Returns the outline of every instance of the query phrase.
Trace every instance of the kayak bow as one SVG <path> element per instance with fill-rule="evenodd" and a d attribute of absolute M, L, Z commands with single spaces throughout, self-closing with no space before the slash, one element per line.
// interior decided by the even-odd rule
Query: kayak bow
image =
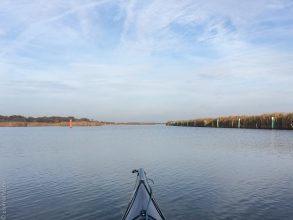
<path fill-rule="evenodd" d="M 134 170 L 131 172 L 136 173 L 137 173 L 137 177 L 135 189 L 132 196 L 131 200 L 123 217 L 122 220 L 165 220 L 165 218 L 162 213 L 152 195 L 152 190 L 148 183 L 148 179 L 145 172 L 141 167 L 139 170 Z"/>

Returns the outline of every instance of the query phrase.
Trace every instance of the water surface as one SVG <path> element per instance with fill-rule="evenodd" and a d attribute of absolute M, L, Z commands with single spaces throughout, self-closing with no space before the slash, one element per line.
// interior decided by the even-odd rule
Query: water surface
<path fill-rule="evenodd" d="M 152 126 L 105 126 L 103 127 L 75 127 L 71 129 L 63 127 L 11 128 L 0 128 L 0 180 L 2 184 L 1 195 L 7 209 L 6 219 L 78 220 L 85 219 L 113 220 L 121 218 L 130 198 L 136 178 L 130 171 L 135 168 L 144 167 L 148 174 L 156 183 L 152 186 L 154 195 L 167 219 L 183 219 L 187 220 L 206 219 L 293 219 L 293 131 L 233 129 Z"/>

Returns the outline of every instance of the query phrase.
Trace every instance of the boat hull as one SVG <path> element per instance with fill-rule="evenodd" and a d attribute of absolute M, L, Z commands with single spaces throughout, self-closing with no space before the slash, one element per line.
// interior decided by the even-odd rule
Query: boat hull
<path fill-rule="evenodd" d="M 137 174 L 136 186 L 130 202 L 124 215 L 122 219 L 123 220 L 142 220 L 146 219 L 151 220 L 165 220 L 165 218 L 161 211 L 152 194 L 152 190 L 148 183 L 148 178 L 147 180 L 146 175 L 143 169 L 138 169 L 140 170 L 136 170 Z"/>

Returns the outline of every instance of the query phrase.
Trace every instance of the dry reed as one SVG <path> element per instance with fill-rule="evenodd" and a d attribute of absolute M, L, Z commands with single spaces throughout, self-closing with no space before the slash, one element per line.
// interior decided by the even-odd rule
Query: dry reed
<path fill-rule="evenodd" d="M 270 114 L 266 114 L 250 116 L 230 116 L 215 118 L 204 118 L 188 120 L 174 121 L 170 121 L 165 124 L 171 126 L 179 126 L 200 127 L 204 127 L 235 128 L 239 128 L 262 129 L 276 129 L 293 130 L 293 113 L 272 113 Z"/>

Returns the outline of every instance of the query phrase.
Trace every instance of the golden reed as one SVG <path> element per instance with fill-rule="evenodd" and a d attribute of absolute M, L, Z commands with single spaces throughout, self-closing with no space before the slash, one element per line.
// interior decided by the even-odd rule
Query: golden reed
<path fill-rule="evenodd" d="M 200 127 L 204 127 L 227 128 L 239 128 L 262 129 L 276 129 L 293 130 L 293 113 L 270 113 L 272 114 L 267 114 L 248 116 L 245 115 L 241 116 L 228 116 L 216 118 L 205 118 L 186 120 L 170 121 L 165 124 L 168 126 L 177 126 Z"/>

